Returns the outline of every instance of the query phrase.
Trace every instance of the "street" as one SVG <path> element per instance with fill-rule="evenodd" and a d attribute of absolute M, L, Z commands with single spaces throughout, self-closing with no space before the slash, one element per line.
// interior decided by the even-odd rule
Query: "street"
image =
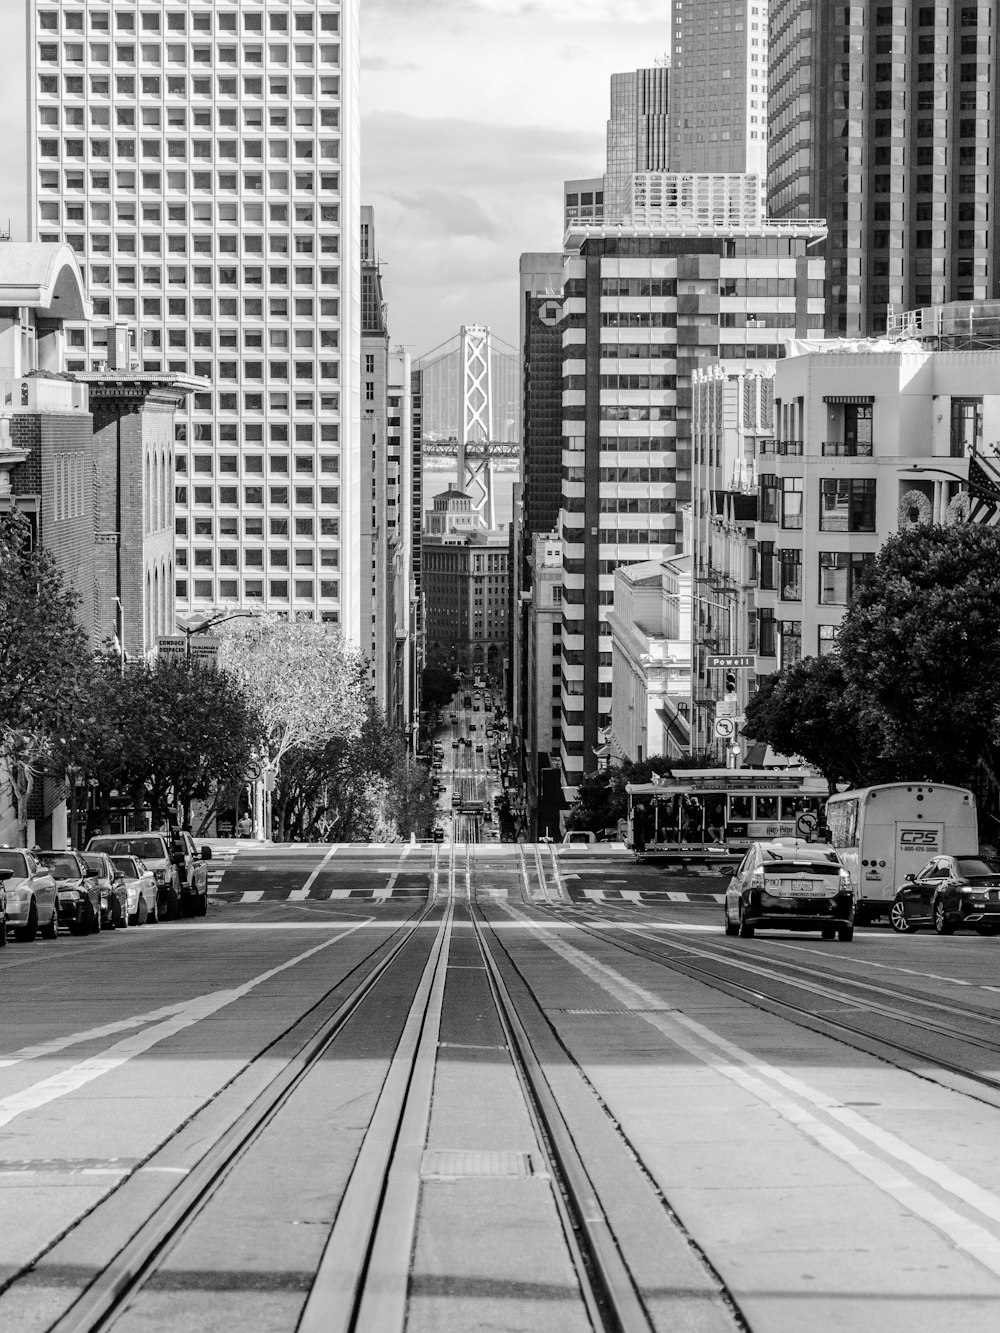
<path fill-rule="evenodd" d="M 665 877 L 611 846 L 248 846 L 218 844 L 208 919 L 8 947 L 0 957 L 5 1009 L 0 1095 L 4 1143 L 0 1173 L 0 1327 L 16 1329 L 404 1328 L 408 1330 L 613 1327 L 781 1330 L 871 1329 L 898 1330 L 992 1330 L 1000 1317 L 1000 1170 L 993 1150 L 1000 1099 L 995 941 L 862 928 L 851 945 L 763 932 L 752 942 L 725 938 L 716 882 Z"/>

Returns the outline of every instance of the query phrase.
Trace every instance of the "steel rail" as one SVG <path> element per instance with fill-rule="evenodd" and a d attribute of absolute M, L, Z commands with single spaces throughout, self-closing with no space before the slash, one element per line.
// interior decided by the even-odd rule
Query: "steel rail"
<path fill-rule="evenodd" d="M 361 1004 L 371 994 L 433 909 L 429 905 L 415 921 L 404 927 L 395 941 L 329 1017 L 287 1060 L 283 1068 L 208 1145 L 200 1157 L 125 1244 L 49 1328 L 49 1333 L 92 1333 L 108 1326 L 126 1301 L 139 1292 L 159 1268 L 168 1250 L 179 1240 L 257 1138 L 305 1080 Z M 48 1253 L 89 1222 L 90 1213 L 49 1247 Z M 295 1031 L 307 1015 L 303 1014 L 270 1044 L 268 1050 Z M 327 992 L 326 999 L 344 984 L 345 977 Z M 21 1274 L 7 1282 L 4 1291 L 14 1286 Z M 33 1260 L 33 1269 L 46 1257 L 44 1253 Z M 321 998 L 307 1013 L 324 1003 Z"/>
<path fill-rule="evenodd" d="M 653 1327 L 582 1157 L 553 1092 L 484 934 L 482 917 L 473 904 L 472 921 L 498 1013 L 536 1137 L 554 1183 L 553 1195 L 588 1314 L 595 1329 L 615 1333 L 651 1333 Z"/>
<path fill-rule="evenodd" d="M 580 925 L 582 931 L 621 950 L 673 969 L 689 977 L 780 1016 L 791 1015 L 798 1024 L 820 1032 L 846 1045 L 877 1055 L 880 1050 L 894 1051 L 916 1062 L 921 1077 L 934 1081 L 933 1070 L 938 1069 L 993 1093 L 1000 1094 L 1000 1079 L 963 1066 L 885 1035 L 868 1032 L 858 1026 L 814 1011 L 802 1005 L 717 973 L 688 959 L 668 958 L 659 950 L 648 946 L 657 941 L 645 934 L 646 948 L 633 938 L 624 941 L 619 933 L 605 933 L 597 924 Z M 873 1012 L 916 1029 L 1000 1055 L 1000 1044 L 961 1034 L 932 1022 L 882 1006 L 864 1006 L 854 997 L 811 985 L 799 979 L 784 978 L 744 962 L 740 968 L 802 990 L 814 990 L 824 998 L 850 1003 L 860 1011 Z M 669 946 L 704 960 L 724 964 L 728 961 L 722 953 L 701 953 L 690 947 L 670 940 Z M 972 1097 L 972 1092 L 946 1084 L 951 1089 Z M 999 1105 L 995 1100 L 981 1097 L 988 1105 Z"/>

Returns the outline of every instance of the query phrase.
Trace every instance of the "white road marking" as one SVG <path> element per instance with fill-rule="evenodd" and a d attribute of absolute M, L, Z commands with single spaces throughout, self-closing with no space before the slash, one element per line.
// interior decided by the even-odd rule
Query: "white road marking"
<path fill-rule="evenodd" d="M 870 1144 L 991 1221 L 1000 1221 L 1000 1198 L 863 1117 L 840 1102 L 781 1069 L 767 1063 L 679 1011 L 662 1011 L 662 999 L 552 934 L 536 927 L 534 931 L 549 947 L 642 1019 L 660 1030 L 669 1040 L 732 1082 L 738 1084 L 900 1204 L 950 1238 L 954 1244 L 995 1274 L 1000 1276 L 1000 1238 L 938 1199 L 933 1193 L 822 1120 L 822 1114 Z"/>
<path fill-rule="evenodd" d="M 164 1040 L 206 1018 L 242 998 L 259 986 L 346 938 L 365 925 L 372 924 L 372 917 L 345 928 L 336 935 L 237 987 L 205 994 L 179 1004 L 165 1007 L 121 1022 L 75 1033 L 46 1043 L 24 1048 L 1 1062 L 6 1067 L 29 1060 L 50 1058 L 72 1046 L 152 1023 L 153 1026 L 113 1044 L 106 1051 L 59 1072 L 16 1094 L 0 1100 L 0 1127 L 24 1112 L 34 1110 L 82 1087 L 104 1074 L 124 1064 Z"/>
<path fill-rule="evenodd" d="M 337 851 L 338 849 L 338 844 L 331 845 L 330 850 L 315 869 L 311 873 L 300 891 L 305 895 L 311 888 L 316 879 Z"/>

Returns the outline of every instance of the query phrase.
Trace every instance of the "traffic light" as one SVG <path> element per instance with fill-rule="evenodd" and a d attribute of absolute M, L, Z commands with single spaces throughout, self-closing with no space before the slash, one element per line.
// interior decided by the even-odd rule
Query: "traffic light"
<path fill-rule="evenodd" d="M 725 694 L 735 694 L 737 691 L 738 674 L 736 668 L 727 668 L 724 675 L 725 689 Z"/>

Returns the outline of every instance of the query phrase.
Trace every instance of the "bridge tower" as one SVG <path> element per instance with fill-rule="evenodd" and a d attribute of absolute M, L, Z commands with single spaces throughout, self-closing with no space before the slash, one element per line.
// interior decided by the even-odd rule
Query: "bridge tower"
<path fill-rule="evenodd" d="M 492 341 L 489 327 L 480 325 L 462 326 L 460 335 L 461 389 L 460 433 L 458 443 L 458 485 L 470 496 L 474 507 L 481 512 L 490 531 L 495 527 L 495 508 L 491 452 L 494 439 L 493 420 Z"/>

